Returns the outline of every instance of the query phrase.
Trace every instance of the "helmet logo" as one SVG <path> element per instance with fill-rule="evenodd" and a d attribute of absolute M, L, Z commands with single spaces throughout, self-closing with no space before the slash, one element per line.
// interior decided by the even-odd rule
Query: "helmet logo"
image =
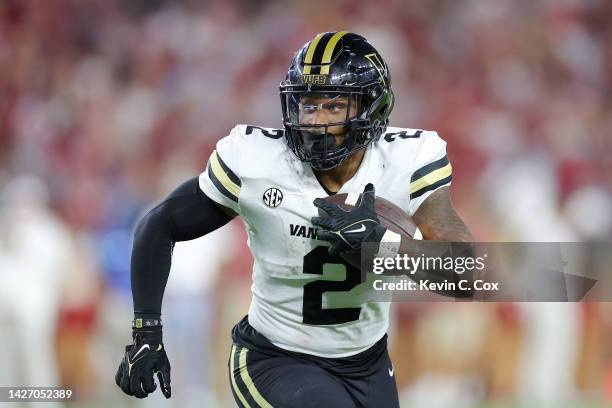
<path fill-rule="evenodd" d="M 322 85 L 326 84 L 327 80 L 327 75 L 306 74 L 302 74 L 304 75 L 301 75 L 301 83 L 304 84 Z"/>
<path fill-rule="evenodd" d="M 365 56 L 372 64 L 379 74 L 383 84 L 386 86 L 386 82 L 383 73 L 385 67 L 381 57 L 376 53 L 366 54 Z"/>
<path fill-rule="evenodd" d="M 282 191 L 277 188 L 269 188 L 264 192 L 263 197 L 263 203 L 267 206 L 271 208 L 276 208 L 281 204 L 283 197 Z"/>

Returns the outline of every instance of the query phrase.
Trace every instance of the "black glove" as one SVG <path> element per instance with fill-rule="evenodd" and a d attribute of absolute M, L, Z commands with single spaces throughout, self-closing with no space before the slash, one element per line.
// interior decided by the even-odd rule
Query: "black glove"
<path fill-rule="evenodd" d="M 338 206 L 328 202 L 321 198 L 314 199 L 313 204 L 326 212 L 329 216 L 321 217 L 312 217 L 311 222 L 322 229 L 317 232 L 318 239 L 329 241 L 332 245 L 329 251 L 330 255 L 338 255 L 346 252 L 360 250 L 363 242 L 379 242 L 387 229 L 380 224 L 374 208 L 375 192 L 373 183 L 367 183 L 361 198 L 361 203 L 350 211 L 344 210 Z"/>
<path fill-rule="evenodd" d="M 163 395 L 167 398 L 171 397 L 170 374 L 170 364 L 165 351 L 162 340 L 162 328 L 160 320 L 158 325 L 149 327 L 143 327 L 142 320 L 138 323 L 139 319 L 135 319 L 136 325 L 141 327 L 133 327 L 133 344 L 125 346 L 125 353 L 117 371 L 115 379 L 116 383 L 126 394 L 141 398 L 145 398 L 157 388 L 153 376 L 156 372 Z"/>

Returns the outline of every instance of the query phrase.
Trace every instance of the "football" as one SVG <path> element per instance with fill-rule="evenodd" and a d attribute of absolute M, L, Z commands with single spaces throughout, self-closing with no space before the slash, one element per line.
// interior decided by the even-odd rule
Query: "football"
<path fill-rule="evenodd" d="M 381 197 L 376 197 L 375 202 L 375 210 L 381 224 L 386 228 L 394 232 L 414 237 L 415 232 L 417 227 L 410 216 L 405 211 L 395 204 Z M 361 194 L 353 193 L 343 193 L 330 196 L 324 198 L 324 200 L 337 205 L 342 209 L 349 210 L 361 202 Z M 342 258 L 348 263 L 358 268 L 361 268 L 361 255 L 360 251 L 342 253 Z M 319 208 L 319 216 L 323 216 L 327 215 L 324 210 Z"/>

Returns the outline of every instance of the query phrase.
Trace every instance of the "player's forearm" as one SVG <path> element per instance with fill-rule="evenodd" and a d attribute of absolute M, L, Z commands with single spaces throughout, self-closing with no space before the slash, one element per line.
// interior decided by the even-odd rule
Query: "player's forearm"
<path fill-rule="evenodd" d="M 172 250 L 175 242 L 169 224 L 162 211 L 158 206 L 142 218 L 138 224 L 134 236 L 131 261 L 131 283 L 135 314 L 144 315 L 153 315 L 149 317 L 158 317 L 161 313 L 161 306 L 163 294 L 166 285 L 170 270 Z"/>
<path fill-rule="evenodd" d="M 473 236 L 469 229 L 462 219 L 455 210 L 451 202 L 450 191 L 448 187 L 443 187 L 432 193 L 414 214 L 413 219 L 421 232 L 424 240 L 442 241 L 449 242 L 474 242 Z"/>
<path fill-rule="evenodd" d="M 206 235 L 229 222 L 232 218 L 210 199 L 203 194 L 199 188 L 197 178 L 192 178 L 178 187 L 161 203 L 143 217 L 139 222 L 135 231 L 131 262 L 131 282 L 135 314 L 158 318 L 161 313 L 161 307 L 163 295 L 170 271 L 172 251 L 175 242 L 190 240 Z"/>
<path fill-rule="evenodd" d="M 451 242 L 473 242 L 474 238 L 471 232 L 461 218 L 455 213 L 443 219 L 437 217 L 431 219 L 430 223 L 426 225 L 421 232 L 424 240 Z"/>
<path fill-rule="evenodd" d="M 473 247 L 470 243 L 474 241 L 472 233 L 455 210 L 451 201 L 450 191 L 448 187 L 442 187 L 433 193 L 425 200 L 414 214 L 413 218 L 423 236 L 423 240 L 415 240 L 408 236 L 402 236 L 398 251 L 399 256 L 407 255 L 412 258 L 444 258 L 473 257 Z M 427 280 L 434 282 L 452 282 L 462 279 L 473 280 L 472 274 L 467 272 L 461 275 L 457 274 L 453 269 L 436 268 L 438 269 L 426 268 L 414 272 L 409 276 L 416 281 Z M 447 296 L 462 297 L 471 297 L 472 293 L 463 291 L 450 293 L 440 293 Z"/>

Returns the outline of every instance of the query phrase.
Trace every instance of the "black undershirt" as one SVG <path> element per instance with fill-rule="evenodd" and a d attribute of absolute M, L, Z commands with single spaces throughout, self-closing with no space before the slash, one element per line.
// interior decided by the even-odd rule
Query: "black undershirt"
<path fill-rule="evenodd" d="M 228 223 L 233 217 L 225 212 L 222 208 L 203 193 L 199 187 L 198 178 L 194 177 L 180 185 L 163 201 L 146 214 L 139 222 L 135 230 L 131 261 L 131 282 L 135 317 L 154 318 L 160 317 L 163 294 L 168 278 L 170 269 L 172 252 L 175 242 L 191 240 L 205 235 Z"/>

